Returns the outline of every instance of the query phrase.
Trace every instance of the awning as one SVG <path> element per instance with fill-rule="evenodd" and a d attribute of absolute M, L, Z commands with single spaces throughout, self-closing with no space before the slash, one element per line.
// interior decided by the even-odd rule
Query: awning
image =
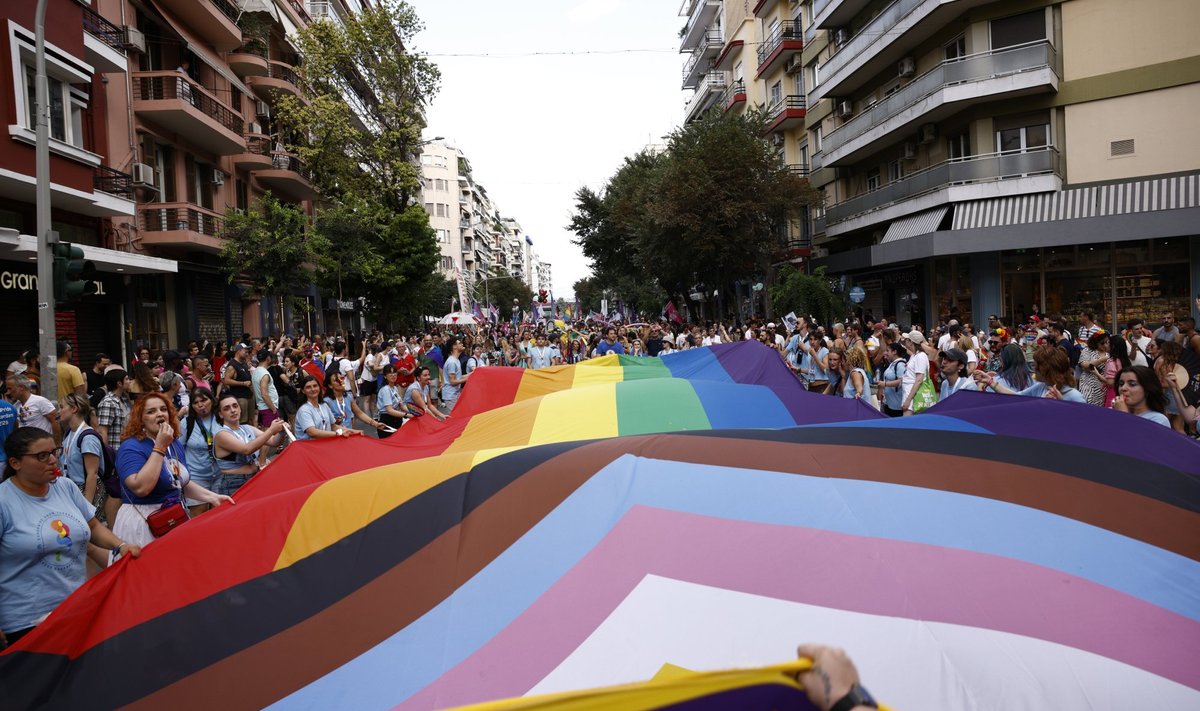
<path fill-rule="evenodd" d="M 263 12 L 268 14 L 277 21 L 280 21 L 280 15 L 273 1 L 271 0 L 237 0 L 237 4 L 242 12 Z"/>
<path fill-rule="evenodd" d="M 158 4 L 151 0 L 151 4 L 157 12 L 167 20 L 171 30 L 180 36 L 188 50 L 224 78 L 229 81 L 231 85 L 245 94 L 253 96 L 251 90 L 221 61 L 196 37 L 188 30 L 186 24 L 181 22 L 173 15 L 166 11 Z"/>
<path fill-rule="evenodd" d="M 949 206 L 943 206 L 913 215 L 894 220 L 890 225 L 880 244 L 885 244 L 902 240 L 936 231 L 947 213 Z"/>
<path fill-rule="evenodd" d="M 87 245 L 78 245 L 83 251 L 85 260 L 92 261 L 99 272 L 131 274 L 174 273 L 178 272 L 178 263 L 174 260 L 159 258 L 146 255 L 103 248 Z M 37 238 L 32 235 L 19 234 L 16 230 L 0 228 L 0 258 L 31 258 L 37 255 Z"/>

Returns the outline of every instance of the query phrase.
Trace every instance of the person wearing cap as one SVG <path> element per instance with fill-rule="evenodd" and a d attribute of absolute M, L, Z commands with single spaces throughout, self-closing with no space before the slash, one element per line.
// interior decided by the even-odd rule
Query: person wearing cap
<path fill-rule="evenodd" d="M 968 373 L 968 354 L 958 347 L 951 347 L 939 353 L 939 365 L 942 378 L 939 396 L 939 402 L 944 400 L 960 390 L 968 390 L 977 391 L 978 387 Z"/>
<path fill-rule="evenodd" d="M 904 396 L 901 408 L 905 416 L 913 415 L 912 405 L 917 389 L 925 379 L 929 377 L 929 359 L 922 348 L 926 343 L 926 338 L 920 331 L 915 328 L 902 336 L 901 341 L 909 355 L 902 381 Z"/>

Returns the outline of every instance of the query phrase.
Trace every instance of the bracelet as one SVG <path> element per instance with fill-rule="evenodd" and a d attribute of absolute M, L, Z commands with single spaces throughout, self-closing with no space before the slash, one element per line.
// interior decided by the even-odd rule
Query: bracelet
<path fill-rule="evenodd" d="M 161 450 L 156 448 L 152 448 L 152 452 L 153 454 L 157 454 L 164 457 L 165 459 L 166 452 L 165 450 Z"/>
<path fill-rule="evenodd" d="M 120 542 L 122 543 L 118 544 L 115 548 L 111 549 L 114 553 L 115 552 L 119 553 L 121 549 L 127 545 L 125 542 Z"/>

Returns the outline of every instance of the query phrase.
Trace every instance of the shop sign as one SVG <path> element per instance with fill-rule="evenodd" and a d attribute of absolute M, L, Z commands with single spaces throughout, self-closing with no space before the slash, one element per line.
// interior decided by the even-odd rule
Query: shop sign
<path fill-rule="evenodd" d="M 335 298 L 330 298 L 328 304 L 329 304 L 328 308 L 334 310 L 353 311 L 358 308 L 357 302 L 353 300 L 339 300 Z"/>
<path fill-rule="evenodd" d="M 849 299 L 856 304 L 861 304 L 866 298 L 866 291 L 860 286 L 853 286 L 849 292 Z"/>
<path fill-rule="evenodd" d="M 9 291 L 36 291 L 38 287 L 38 278 L 36 274 L 21 273 L 8 270 L 0 271 L 0 290 Z M 107 296 L 104 281 L 95 280 L 96 290 L 92 296 Z"/>

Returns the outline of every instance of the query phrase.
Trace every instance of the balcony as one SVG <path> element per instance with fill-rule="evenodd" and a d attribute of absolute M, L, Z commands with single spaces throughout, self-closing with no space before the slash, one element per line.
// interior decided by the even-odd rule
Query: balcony
<path fill-rule="evenodd" d="M 138 214 L 142 245 L 173 248 L 190 248 L 217 254 L 223 248 L 223 217 L 212 210 L 188 203 L 154 203 L 139 209 Z"/>
<path fill-rule="evenodd" d="M 718 103 L 722 108 L 723 111 L 727 112 L 739 104 L 744 104 L 747 100 L 746 86 L 743 80 L 737 80 L 724 91 Z"/>
<path fill-rule="evenodd" d="M 267 74 L 260 76 L 252 76 L 247 78 L 246 82 L 259 98 L 268 102 L 277 101 L 279 96 L 286 94 L 303 100 L 303 96 L 299 86 L 299 78 L 292 66 L 283 62 L 268 60 Z"/>
<path fill-rule="evenodd" d="M 139 115 L 183 136 L 198 147 L 222 155 L 232 155 L 245 152 L 242 117 L 203 87 L 177 71 L 133 72 L 133 109 Z"/>
<path fill-rule="evenodd" d="M 717 31 L 708 31 L 704 36 L 699 47 L 693 51 L 683 70 L 682 85 L 684 89 L 695 88 L 699 80 L 712 66 L 713 61 L 721 51 L 724 45 L 721 33 Z"/>
<path fill-rule="evenodd" d="M 268 62 L 266 49 L 260 46 L 254 46 L 246 45 L 238 48 L 226 56 L 226 60 L 233 71 L 240 77 L 244 78 L 252 76 L 268 76 Z"/>
<path fill-rule="evenodd" d="M 110 167 L 101 165 L 94 168 L 93 173 L 93 190 L 119 197 L 125 200 L 131 201 L 135 199 L 132 179 L 130 175 Z"/>
<path fill-rule="evenodd" d="M 236 23 L 240 12 L 232 0 L 159 0 L 159 6 L 169 11 L 191 30 L 210 42 L 219 52 L 227 52 L 242 45 L 242 33 Z"/>
<path fill-rule="evenodd" d="M 124 33 L 122 29 L 104 18 L 91 8 L 81 5 L 84 34 L 85 59 L 98 73 L 127 71 L 127 58 L 123 45 Z"/>
<path fill-rule="evenodd" d="M 805 178 L 809 177 L 810 171 L 808 164 L 788 164 L 787 168 L 789 172 L 798 177 Z"/>
<path fill-rule="evenodd" d="M 814 0 L 812 14 L 812 27 L 827 28 L 835 28 L 850 24 L 854 17 L 870 4 L 870 0 Z"/>
<path fill-rule="evenodd" d="M 690 122 L 696 119 L 706 110 L 713 105 L 718 98 L 723 94 L 728 85 L 728 80 L 725 72 L 711 71 L 704 76 L 687 105 L 685 111 L 685 122 Z"/>
<path fill-rule="evenodd" d="M 271 156 L 272 140 L 270 136 L 257 133 L 247 133 L 245 136 L 246 148 L 245 152 L 233 156 L 232 161 L 235 168 L 249 171 L 267 169 L 273 166 Z"/>
<path fill-rule="evenodd" d="M 943 62 L 822 137 L 823 163 L 830 165 L 851 162 L 862 158 L 889 142 L 894 142 L 896 133 L 914 128 L 918 124 L 939 121 L 969 105 L 1000 99 L 1058 90 L 1059 80 L 1055 70 L 1057 53 L 1047 40 L 1035 43 L 983 53 Z"/>
<path fill-rule="evenodd" d="M 826 230 L 830 236 L 869 226 L 946 203 L 1000 196 L 1045 192 L 1061 188 L 1061 162 L 1058 150 L 1052 146 L 1027 151 L 989 154 L 946 161 L 918 171 L 877 189 L 829 206 L 825 210 Z"/>
<path fill-rule="evenodd" d="M 781 237 L 783 242 L 782 261 L 794 262 L 810 256 L 812 251 L 812 235 L 807 224 L 803 224 L 798 221 L 790 221 L 782 231 Z"/>
<path fill-rule="evenodd" d="M 991 0 L 895 0 L 846 41 L 820 66 L 822 81 L 808 91 L 809 98 L 814 102 L 831 94 L 848 94 L 904 57 L 906 53 L 945 26 L 947 22 L 973 7 Z"/>
<path fill-rule="evenodd" d="M 774 102 L 767 110 L 768 124 L 767 133 L 782 131 L 798 126 L 803 126 L 806 110 L 806 98 L 801 95 L 788 95 Z"/>
<path fill-rule="evenodd" d="M 315 199 L 318 194 L 311 184 L 311 173 L 297 157 L 281 150 L 273 150 L 270 154 L 272 165 L 268 168 L 255 170 L 254 176 L 260 184 L 269 189 L 274 193 L 283 197 L 301 201 Z"/>
<path fill-rule="evenodd" d="M 758 68 L 756 77 L 761 77 L 795 54 L 803 50 L 803 41 L 801 23 L 797 21 L 785 21 L 760 45 L 757 51 Z"/>
<path fill-rule="evenodd" d="M 753 17 L 762 17 L 768 13 L 780 0 L 757 0 L 753 8 L 752 13 Z"/>
<path fill-rule="evenodd" d="M 706 29 L 719 12 L 721 7 L 720 0 L 697 0 L 688 21 L 681 39 L 680 52 L 686 52 L 696 49 L 699 45 Z"/>

